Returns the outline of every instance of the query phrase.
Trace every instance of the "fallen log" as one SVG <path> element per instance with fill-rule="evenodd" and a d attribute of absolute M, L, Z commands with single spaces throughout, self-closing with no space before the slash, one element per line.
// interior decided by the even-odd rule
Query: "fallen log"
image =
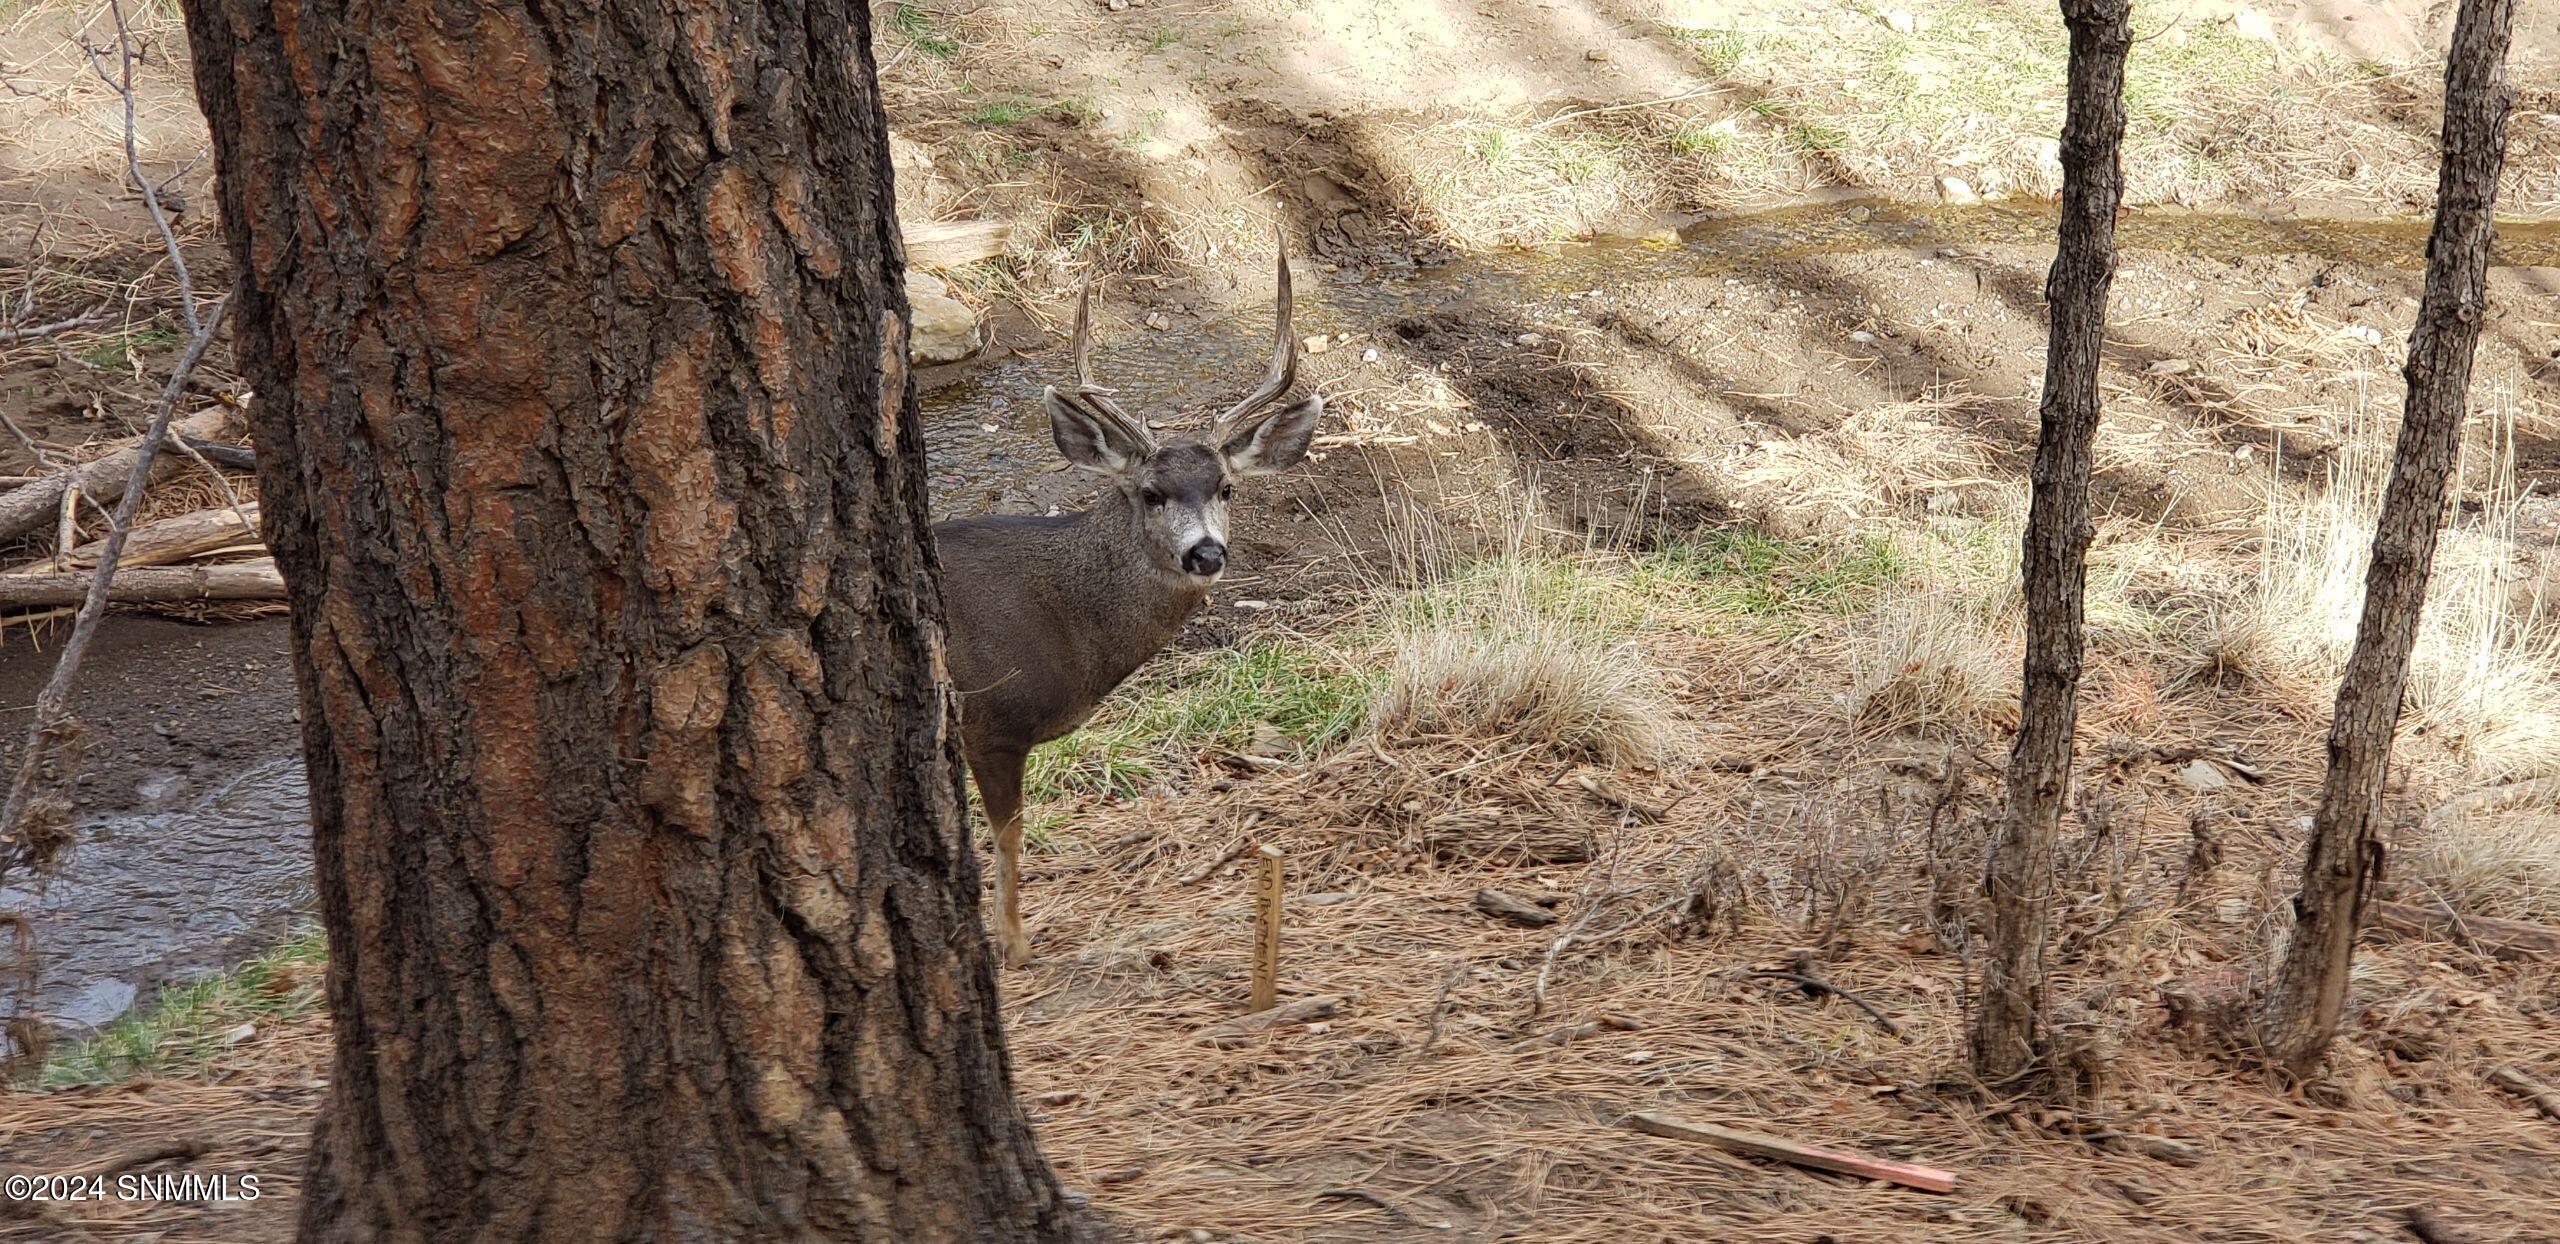
<path fill-rule="evenodd" d="M 1761 1157 L 1818 1170 L 1895 1183 L 1931 1192 L 1944 1193 L 1953 1191 L 1958 1176 L 1951 1171 L 1798 1143 L 1777 1137 L 1688 1121 L 1664 1114 L 1648 1112 L 1632 1115 L 1626 1122 L 1637 1130 L 1671 1139 L 1703 1143 L 1725 1151 Z"/>
<path fill-rule="evenodd" d="M 216 550 L 259 542 L 259 508 L 255 502 L 245 502 L 235 511 L 227 506 L 192 512 L 137 525 L 129 534 L 119 564 L 120 569 L 177 564 Z M 77 546 L 61 557 L 60 570 L 76 571 L 94 568 L 105 543 L 102 539 Z M 44 558 L 15 567 L 9 574 L 47 573 L 57 570 L 56 558 Z"/>
<path fill-rule="evenodd" d="M 2373 926 L 2407 936 L 2438 935 L 2465 947 L 2504 960 L 2560 957 L 2560 927 L 2508 919 L 2463 914 L 2442 903 L 2414 904 L 2376 900 L 2367 907 Z"/>
<path fill-rule="evenodd" d="M 921 268 L 951 268 L 994 257 L 1003 252 L 1010 230 L 1010 223 L 1001 221 L 925 221 L 902 226 L 909 265 Z"/>
<path fill-rule="evenodd" d="M 13 540 L 57 518 L 66 491 L 75 485 L 83 498 L 104 508 L 120 499 L 140 446 L 136 443 L 91 461 L 60 470 L 0 495 L 0 541 Z M 209 437 L 219 432 L 228 416 L 224 409 L 217 407 L 194 413 L 172 426 L 172 433 L 181 436 Z"/>
<path fill-rule="evenodd" d="M 108 599 L 116 603 L 175 603 L 230 600 L 282 600 L 286 588 L 272 558 L 205 566 L 120 569 L 110 584 Z M 49 573 L 43 574 L 0 575 L 0 610 L 73 605 L 85 600 L 94 575 L 89 573 Z"/>

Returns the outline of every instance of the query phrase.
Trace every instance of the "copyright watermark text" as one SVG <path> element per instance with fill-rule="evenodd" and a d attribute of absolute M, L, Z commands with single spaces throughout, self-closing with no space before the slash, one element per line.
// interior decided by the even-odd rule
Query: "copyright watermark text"
<path fill-rule="evenodd" d="M 261 1196 L 259 1175 L 181 1173 L 75 1174 L 10 1174 L 0 1177 L 0 1197 L 18 1202 L 243 1202 L 256 1200 Z"/>

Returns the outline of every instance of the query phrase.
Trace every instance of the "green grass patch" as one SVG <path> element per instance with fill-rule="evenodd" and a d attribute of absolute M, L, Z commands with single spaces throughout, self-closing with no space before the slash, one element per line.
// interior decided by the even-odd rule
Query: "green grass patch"
<path fill-rule="evenodd" d="M 966 119 L 970 124 L 987 127 L 1008 127 L 1047 112 L 1053 105 L 1018 97 L 985 105 L 969 114 Z"/>
<path fill-rule="evenodd" d="M 1331 654 L 1286 641 L 1264 639 L 1134 680 L 1111 698 L 1083 729 L 1033 752 L 1026 781 L 1031 801 L 1080 793 L 1126 797 L 1137 793 L 1172 760 L 1210 748 L 1242 748 L 1266 724 L 1302 748 L 1312 749 L 1346 734 L 1364 719 L 1376 679 L 1372 672 L 1347 668 Z"/>
<path fill-rule="evenodd" d="M 1666 546 L 1638 556 L 1626 577 L 1654 600 L 1687 602 L 1717 613 L 1767 621 L 1795 617 L 1835 618 L 1855 614 L 1871 606 L 1879 592 L 1909 577 L 1913 569 L 1908 557 L 1888 540 L 1864 536 L 1849 541 L 1781 540 L 1756 531 L 1732 530 Z"/>
<path fill-rule="evenodd" d="M 891 18 L 891 27 L 917 50 L 935 58 L 949 60 L 961 49 L 959 42 L 940 30 L 930 14 L 919 8 L 904 4 L 894 7 Z"/>
<path fill-rule="evenodd" d="M 124 371 L 128 365 L 128 354 L 143 354 L 153 349 L 175 346 L 183 340 L 178 333 L 167 329 L 147 328 L 102 338 L 76 351 L 73 357 L 93 368 L 109 371 Z"/>
<path fill-rule="evenodd" d="M 166 1078 L 188 1075 L 210 1066 L 234 1045 L 225 1037 L 244 1023 L 260 1028 L 316 1014 L 325 1006 L 321 968 L 326 962 L 326 939 L 317 927 L 302 931 L 225 975 L 163 990 L 154 1000 L 99 1030 L 94 1037 L 53 1054 L 38 1077 L 45 1087 L 122 1082 L 144 1076 Z"/>
<path fill-rule="evenodd" d="M 1699 70 L 1703 76 L 1714 78 L 1727 77 L 1741 67 L 1751 47 L 1750 38 L 1741 32 L 1726 29 L 1675 27 L 1667 31 L 1673 38 L 1689 46 L 1698 61 Z"/>

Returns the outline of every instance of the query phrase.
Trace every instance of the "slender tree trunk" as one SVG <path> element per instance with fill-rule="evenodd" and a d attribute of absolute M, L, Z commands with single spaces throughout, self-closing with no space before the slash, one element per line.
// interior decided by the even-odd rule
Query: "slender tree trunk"
<path fill-rule="evenodd" d="M 856 0 L 616 0 L 573 10 L 503 1 L 187 0 L 201 101 L 215 137 L 224 224 L 240 278 L 237 354 L 251 374 L 265 535 L 289 584 L 337 1053 L 301 1213 L 305 1240 L 1061 1240 L 1085 1235 L 1013 1099 L 947 707 L 890 168 L 864 9 Z"/>
<path fill-rule="evenodd" d="M 2476 343 L 2482 329 L 2495 205 L 2512 96 L 2504 68 L 2516 11 L 2516 0 L 2461 0 L 2449 54 L 2438 198 L 2422 298 L 2405 368 L 2406 403 L 2373 544 L 2357 637 L 2339 686 L 2327 747 L 2328 767 L 2315 817 L 2287 955 L 2261 1015 L 2261 1041 L 2270 1059 L 2297 1076 L 2311 1075 L 2322 1062 L 2343 1010 L 2354 944 L 2382 858 L 2375 826 L 2440 527 L 2458 454 Z"/>
<path fill-rule="evenodd" d="M 2063 0 L 2069 35 L 2067 114 L 2062 141 L 2064 180 L 2056 254 L 2047 282 L 2050 334 L 2030 511 L 2022 546 L 2022 574 L 2027 617 L 2020 725 L 2007 772 L 2007 804 L 1987 872 L 1991 940 L 1971 1040 L 1976 1072 L 1993 1084 L 2014 1081 L 2040 1064 L 2045 950 L 2053 874 L 2053 840 L 2070 784 L 2083 637 L 2086 554 L 2092 535 L 2088 490 L 2100 410 L 2098 382 L 2108 299 L 2115 269 L 2114 220 L 2122 196 L 2123 72 L 2130 43 L 2129 0 Z"/>

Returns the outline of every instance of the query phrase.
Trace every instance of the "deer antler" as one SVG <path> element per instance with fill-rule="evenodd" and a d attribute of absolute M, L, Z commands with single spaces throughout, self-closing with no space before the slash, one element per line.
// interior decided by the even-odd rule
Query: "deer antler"
<path fill-rule="evenodd" d="M 1080 292 L 1071 340 L 1071 346 L 1077 385 L 1063 396 L 1081 405 L 1091 413 L 1114 425 L 1147 453 L 1153 453 L 1157 444 L 1144 422 L 1121 409 L 1108 395 L 1113 391 L 1094 384 L 1089 354 L 1090 338 L 1090 305 L 1093 283 L 1089 278 Z"/>
<path fill-rule="evenodd" d="M 1259 388 L 1222 414 L 1212 425 L 1212 443 L 1223 442 L 1246 417 L 1266 407 L 1289 391 L 1295 383 L 1297 367 L 1297 344 L 1292 334 L 1292 286 L 1285 237 L 1279 237 L 1277 271 L 1276 315 L 1273 354 L 1268 373 Z"/>

